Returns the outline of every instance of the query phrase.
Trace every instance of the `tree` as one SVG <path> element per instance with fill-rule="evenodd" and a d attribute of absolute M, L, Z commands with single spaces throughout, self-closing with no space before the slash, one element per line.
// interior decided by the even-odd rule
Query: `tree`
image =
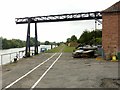
<path fill-rule="evenodd" d="M 32 37 L 30 39 L 30 46 L 35 46 L 35 39 L 36 38 Z M 40 43 L 38 40 L 38 45 L 39 47 Z"/>
<path fill-rule="evenodd" d="M 36 38 L 32 37 L 30 39 L 30 46 L 35 46 L 35 39 Z"/>
<path fill-rule="evenodd" d="M 15 48 L 19 48 L 27 46 L 26 45 L 26 41 L 24 41 L 17 39 L 7 40 L 6 38 L 1 38 L 0 36 L 0 42 L 1 40 L 2 39 L 2 44 L 1 44 L 3 49 Z M 30 40 L 30 46 L 35 46 L 35 38 L 31 37 Z M 40 43 L 38 40 L 38 45 L 39 47 Z"/>
<path fill-rule="evenodd" d="M 101 44 L 102 42 L 102 38 L 101 40 L 102 36 L 102 30 L 98 30 L 94 31 L 94 30 L 90 32 L 90 31 L 85 30 L 80 37 L 78 41 L 79 43 L 84 44 L 90 44 L 88 45 L 97 44 Z"/>
<path fill-rule="evenodd" d="M 75 42 L 77 41 L 77 37 L 74 35 L 72 35 L 70 39 L 70 41 Z"/>
<path fill-rule="evenodd" d="M 50 42 L 49 41 L 45 41 L 44 45 L 45 44 L 46 45 L 50 45 Z"/>
<path fill-rule="evenodd" d="M 5 49 L 14 48 L 18 48 L 25 47 L 25 41 L 24 41 L 17 39 L 8 40 L 5 38 L 3 39 L 2 40 L 2 48 Z"/>
<path fill-rule="evenodd" d="M 90 32 L 86 30 L 86 32 L 85 30 L 81 36 L 80 35 L 79 42 L 83 44 L 88 44 L 91 39 L 89 32 L 90 34 Z"/>
<path fill-rule="evenodd" d="M 4 49 L 8 49 L 9 47 L 9 45 L 7 39 L 3 39 L 2 42 L 2 48 Z"/>
<path fill-rule="evenodd" d="M 67 42 L 68 44 L 71 40 L 71 38 L 67 38 Z"/>

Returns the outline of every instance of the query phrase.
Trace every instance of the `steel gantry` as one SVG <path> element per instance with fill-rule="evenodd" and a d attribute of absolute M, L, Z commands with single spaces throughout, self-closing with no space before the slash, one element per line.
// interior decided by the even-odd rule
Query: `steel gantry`
<path fill-rule="evenodd" d="M 30 56 L 30 23 L 35 23 L 35 54 L 38 54 L 38 47 L 37 32 L 37 23 L 48 22 L 53 22 L 68 21 L 83 20 L 89 20 L 96 19 L 94 20 L 101 19 L 102 19 L 102 13 L 98 11 L 96 12 L 90 12 L 78 13 L 64 14 L 55 15 L 41 16 L 29 17 L 19 18 L 15 18 L 16 25 L 17 24 L 26 24 L 27 22 L 28 26 L 27 34 L 26 45 L 26 50 L 25 54 L 27 58 L 28 57 Z"/>

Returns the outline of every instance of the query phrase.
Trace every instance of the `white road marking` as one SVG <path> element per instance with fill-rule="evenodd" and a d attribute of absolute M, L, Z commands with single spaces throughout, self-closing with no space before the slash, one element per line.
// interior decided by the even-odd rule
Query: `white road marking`
<path fill-rule="evenodd" d="M 7 86 L 6 85 L 5 89 L 9 88 L 16 83 L 22 79 L 35 70 L 43 64 L 49 60 L 54 56 L 58 53 L 56 53 L 54 54 L 46 60 L 41 63 L 28 72 L 13 82 Z"/>
<path fill-rule="evenodd" d="M 30 90 L 33 90 L 38 84 L 47 73 L 53 66 L 59 59 L 62 55 L 62 52 L 58 57 L 50 66 L 43 74 L 37 81 L 31 88 Z"/>

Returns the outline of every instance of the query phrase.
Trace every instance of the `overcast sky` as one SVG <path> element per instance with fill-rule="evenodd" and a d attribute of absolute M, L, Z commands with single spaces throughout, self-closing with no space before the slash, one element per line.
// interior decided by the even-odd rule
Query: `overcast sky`
<path fill-rule="evenodd" d="M 63 14 L 70 13 L 90 12 L 96 11 L 100 11 L 104 10 L 109 7 L 115 3 L 119 1 L 120 0 L 1 0 L 0 3 L 0 36 L 4 37 L 2 38 L 13 39 L 11 38 L 17 39 L 26 40 L 27 28 L 27 24 L 15 24 L 15 18 L 23 17 L 49 15 Z M 79 38 L 81 34 L 85 29 L 89 30 L 93 30 L 95 28 L 94 24 L 95 26 L 94 20 L 92 20 L 87 21 L 79 21 L 61 22 L 43 23 L 38 23 L 38 40 L 42 42 L 46 41 L 47 40 L 52 42 L 57 41 L 55 42 L 66 41 L 66 39 L 72 36 L 72 35 L 76 35 L 78 39 Z M 31 37 L 34 37 L 34 24 L 31 24 Z M 102 28 L 102 25 L 98 25 L 97 28 L 100 29 Z"/>

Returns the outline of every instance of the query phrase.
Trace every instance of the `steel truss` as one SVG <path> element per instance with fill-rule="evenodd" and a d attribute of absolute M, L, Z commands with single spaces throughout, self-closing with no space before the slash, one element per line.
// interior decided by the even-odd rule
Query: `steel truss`
<path fill-rule="evenodd" d="M 79 13 L 65 14 L 55 15 L 41 16 L 32 17 L 18 18 L 15 19 L 16 24 L 21 24 L 28 23 L 28 19 L 31 19 L 30 23 L 46 22 L 52 22 L 67 21 L 81 20 L 85 20 L 98 19 L 102 19 L 102 13 L 100 12 L 87 12 L 85 13 Z"/>

